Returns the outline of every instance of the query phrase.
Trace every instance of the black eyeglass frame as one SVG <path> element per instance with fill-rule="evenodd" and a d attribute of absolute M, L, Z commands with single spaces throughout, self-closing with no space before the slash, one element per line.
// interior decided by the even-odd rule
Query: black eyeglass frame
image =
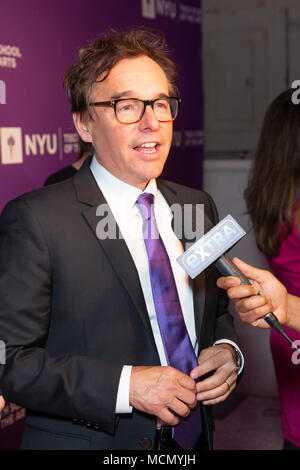
<path fill-rule="evenodd" d="M 169 100 L 176 100 L 178 105 L 177 108 L 177 112 L 174 118 L 170 119 L 166 121 L 162 121 L 158 119 L 159 122 L 170 122 L 175 120 L 177 116 L 180 103 L 181 103 L 181 98 L 177 97 L 171 97 L 165 96 L 167 97 L 162 97 L 151 100 L 144 100 L 136 98 L 121 98 L 113 100 L 108 101 L 98 102 L 89 103 L 89 106 L 93 106 L 97 107 L 104 106 L 110 106 L 114 108 L 114 110 L 115 116 L 118 122 L 122 124 L 133 124 L 139 122 L 142 118 L 145 112 L 146 108 L 146 106 L 150 105 L 154 112 L 155 113 L 153 106 L 156 101 L 159 101 L 164 99 Z M 144 104 L 144 108 L 141 114 L 140 118 L 135 121 L 128 123 L 123 122 L 118 119 L 117 114 L 116 107 L 118 102 L 124 101 L 128 101 L 129 100 L 138 101 L 143 103 Z"/>

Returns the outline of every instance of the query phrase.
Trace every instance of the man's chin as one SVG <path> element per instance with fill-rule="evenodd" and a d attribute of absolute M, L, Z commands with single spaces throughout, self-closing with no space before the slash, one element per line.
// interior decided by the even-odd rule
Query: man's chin
<path fill-rule="evenodd" d="M 158 178 L 161 174 L 163 170 L 163 167 L 160 168 L 154 171 L 150 171 L 146 173 L 141 177 L 141 181 L 147 185 L 150 180 Z"/>

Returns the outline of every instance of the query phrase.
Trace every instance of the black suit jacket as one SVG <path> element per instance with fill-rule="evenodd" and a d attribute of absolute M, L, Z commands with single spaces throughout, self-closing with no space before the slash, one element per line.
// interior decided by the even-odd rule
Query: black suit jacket
<path fill-rule="evenodd" d="M 137 271 L 124 240 L 98 239 L 96 229 L 100 218 L 95 214 L 98 205 L 106 202 L 86 162 L 72 179 L 34 191 L 18 198 L 7 205 L 0 219 L 0 339 L 7 344 L 7 364 L 0 367 L 0 384 L 6 399 L 24 406 L 27 410 L 23 449 L 151 449 L 154 443 L 156 418 L 136 410 L 127 415 L 115 415 L 115 407 L 120 374 L 123 365 L 159 365 L 159 360 Z M 196 331 L 200 349 L 213 345 L 214 340 L 226 338 L 236 341 L 231 317 L 227 311 L 227 296 L 216 287 L 217 271 L 213 267 L 193 281 Z M 158 187 L 169 204 L 205 204 L 205 212 L 214 223 L 217 219 L 215 205 L 207 193 L 158 179 Z M 211 446 L 212 422 L 208 408 L 203 411 L 204 433 Z"/>

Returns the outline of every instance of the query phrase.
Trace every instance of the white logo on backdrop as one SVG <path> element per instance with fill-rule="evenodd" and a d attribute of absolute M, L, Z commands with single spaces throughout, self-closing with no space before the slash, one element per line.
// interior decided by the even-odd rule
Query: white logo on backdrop
<path fill-rule="evenodd" d="M 6 85 L 4 81 L 0 80 L 0 104 L 6 104 Z"/>
<path fill-rule="evenodd" d="M 36 156 L 41 156 L 45 155 L 50 156 L 58 156 L 60 160 L 63 160 L 64 156 L 73 153 L 78 154 L 79 150 L 78 137 L 77 133 L 63 133 L 62 128 L 58 128 L 58 133 L 30 134 L 22 133 L 22 129 L 19 127 L 2 127 L 0 130 L 0 152 L 2 164 L 14 164 L 23 163 L 23 152 L 25 157 L 33 155 Z"/>
<path fill-rule="evenodd" d="M 6 45 L 0 44 L 0 67 L 3 67 L 16 68 L 18 64 L 17 60 L 22 57 L 21 50 L 20 52 L 20 47 L 16 46 Z"/>
<path fill-rule="evenodd" d="M 159 16 L 162 16 L 173 19 L 176 19 L 180 21 L 185 21 L 191 23 L 201 23 L 201 8 L 199 7 L 183 4 L 185 3 L 177 3 L 171 0 L 142 0 L 142 17 L 149 19 L 155 19 Z"/>
<path fill-rule="evenodd" d="M 175 19 L 177 15 L 177 6 L 175 2 L 170 0 L 142 0 L 142 16 L 149 19 L 156 19 L 157 16 L 163 16 Z"/>
<path fill-rule="evenodd" d="M 16 164 L 23 163 L 22 137 L 22 131 L 20 127 L 13 127 L 5 128 L 3 126 L 0 130 L 1 155 L 2 164 Z"/>
<path fill-rule="evenodd" d="M 155 1 L 156 0 L 142 0 L 142 16 L 145 18 L 151 19 L 155 19 L 156 18 Z"/>

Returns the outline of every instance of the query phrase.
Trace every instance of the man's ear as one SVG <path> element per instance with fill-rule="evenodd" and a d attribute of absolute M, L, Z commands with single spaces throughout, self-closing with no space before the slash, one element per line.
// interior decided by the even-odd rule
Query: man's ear
<path fill-rule="evenodd" d="M 81 119 L 80 113 L 75 112 L 77 113 L 72 113 L 73 121 L 76 129 L 79 135 L 84 142 L 92 142 L 92 137 L 90 133 L 88 124 Z"/>

